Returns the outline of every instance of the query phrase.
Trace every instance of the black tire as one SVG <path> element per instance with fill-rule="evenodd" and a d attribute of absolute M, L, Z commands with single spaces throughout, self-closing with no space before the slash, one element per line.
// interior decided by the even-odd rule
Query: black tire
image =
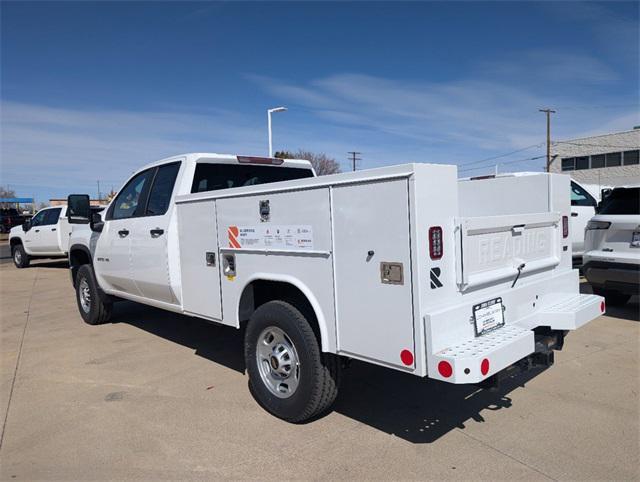
<path fill-rule="evenodd" d="M 78 271 L 75 284 L 76 290 L 76 298 L 79 311 L 84 321 L 90 325 L 96 325 L 105 323 L 110 319 L 112 312 L 112 302 L 108 301 L 98 288 L 94 273 L 91 265 L 81 265 Z"/>
<path fill-rule="evenodd" d="M 339 359 L 334 355 L 321 352 L 318 340 L 314 331 L 301 311 L 291 304 L 283 301 L 270 301 L 260 306 L 252 315 L 245 333 L 245 361 L 249 379 L 249 388 L 256 401 L 269 412 L 279 418 L 294 423 L 300 423 L 316 417 L 328 410 L 337 397 L 340 372 Z M 262 369 L 269 371 L 273 365 L 265 365 L 263 361 L 259 361 L 257 350 L 258 343 L 263 343 L 261 337 L 273 327 L 283 332 L 286 340 L 291 342 L 299 362 L 297 387 L 293 393 L 284 398 L 275 395 L 262 374 L 258 365 L 262 363 Z"/>
<path fill-rule="evenodd" d="M 30 264 L 30 258 L 24 249 L 23 244 L 17 244 L 12 247 L 12 256 L 15 266 L 20 269 L 28 267 Z"/>
<path fill-rule="evenodd" d="M 631 296 L 631 295 L 615 291 L 594 287 L 593 290 L 594 294 L 604 297 L 607 305 L 616 306 L 621 306 L 627 303 Z"/>

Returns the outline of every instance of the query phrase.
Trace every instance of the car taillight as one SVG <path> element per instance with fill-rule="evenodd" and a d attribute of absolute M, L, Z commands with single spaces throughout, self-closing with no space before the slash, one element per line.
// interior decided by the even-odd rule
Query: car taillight
<path fill-rule="evenodd" d="M 563 238 L 567 238 L 569 234 L 569 227 L 568 216 L 562 216 L 562 224 L 563 234 Z"/>
<path fill-rule="evenodd" d="M 429 228 L 429 252 L 431 260 L 437 260 L 442 258 L 443 254 L 442 228 L 438 226 L 434 226 Z"/>
<path fill-rule="evenodd" d="M 600 221 L 592 221 L 594 220 L 587 222 L 586 230 L 600 230 L 607 229 L 609 228 L 611 224 L 610 222 Z"/>

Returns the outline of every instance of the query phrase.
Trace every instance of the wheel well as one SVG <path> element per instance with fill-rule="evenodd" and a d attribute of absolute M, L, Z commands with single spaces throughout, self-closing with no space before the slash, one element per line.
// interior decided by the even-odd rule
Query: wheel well
<path fill-rule="evenodd" d="M 22 243 L 21 239 L 19 238 L 15 238 L 15 237 L 10 239 L 10 244 L 11 248 L 12 248 L 17 245 L 21 245 Z"/>
<path fill-rule="evenodd" d="M 69 262 L 71 270 L 72 278 L 75 287 L 75 284 L 77 273 L 80 267 L 85 264 L 93 264 L 90 256 L 85 250 L 81 249 L 72 249 L 69 253 Z"/>
<path fill-rule="evenodd" d="M 246 286 L 240 298 L 239 312 L 238 310 L 240 322 L 246 322 L 257 308 L 263 304 L 275 300 L 285 301 L 295 306 L 306 317 L 314 332 L 319 342 L 321 343 L 321 335 L 315 311 L 304 293 L 298 288 L 292 284 L 285 282 L 266 280 L 255 280 Z"/>

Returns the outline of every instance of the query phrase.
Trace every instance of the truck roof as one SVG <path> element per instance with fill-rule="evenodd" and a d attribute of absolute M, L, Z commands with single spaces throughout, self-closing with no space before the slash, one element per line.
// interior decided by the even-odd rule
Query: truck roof
<path fill-rule="evenodd" d="M 239 159 L 247 159 L 243 162 L 251 163 L 251 160 L 256 160 L 255 163 L 266 164 L 270 164 L 276 167 L 283 167 L 307 169 L 313 169 L 310 161 L 302 159 L 285 159 L 254 156 L 197 152 L 195 153 L 186 153 L 173 156 L 150 163 L 144 166 L 141 170 L 157 166 L 168 162 L 182 160 L 188 163 L 207 163 L 230 164 L 236 164 L 243 161 Z M 272 163 L 266 162 L 271 159 L 282 162 Z"/>

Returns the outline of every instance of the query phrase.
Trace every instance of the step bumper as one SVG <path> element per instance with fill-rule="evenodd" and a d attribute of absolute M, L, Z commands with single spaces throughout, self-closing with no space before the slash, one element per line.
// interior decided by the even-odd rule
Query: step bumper
<path fill-rule="evenodd" d="M 578 294 L 551 304 L 527 318 L 505 326 L 485 335 L 468 340 L 454 346 L 450 346 L 431 355 L 428 360 L 428 377 L 458 384 L 469 384 L 478 383 L 512 365 L 535 351 L 535 336 L 532 328 L 545 326 L 555 330 L 575 330 L 604 313 L 604 299 L 599 296 Z"/>

